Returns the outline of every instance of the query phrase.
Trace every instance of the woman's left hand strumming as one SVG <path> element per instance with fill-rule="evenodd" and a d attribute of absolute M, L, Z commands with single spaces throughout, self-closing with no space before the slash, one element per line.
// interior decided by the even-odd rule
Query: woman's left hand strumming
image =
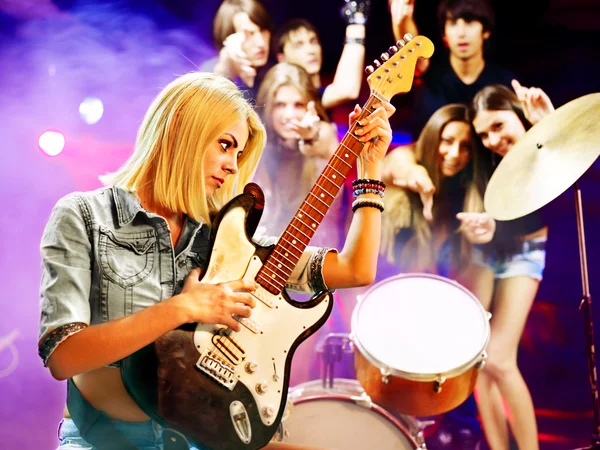
<path fill-rule="evenodd" d="M 392 129 L 388 118 L 395 112 L 395 108 L 389 103 L 385 102 L 375 106 L 375 110 L 365 118 L 361 119 L 357 124 L 355 135 L 360 141 L 365 143 L 364 147 L 359 158 L 363 164 L 374 163 L 380 163 L 385 156 L 392 140 Z M 351 126 L 359 116 L 362 110 L 357 104 L 349 116 Z"/>
<path fill-rule="evenodd" d="M 496 227 L 496 221 L 487 213 L 478 213 L 460 212 L 456 217 L 462 222 L 461 229 L 468 241 L 474 244 L 484 244 L 490 242 L 494 235 Z"/>

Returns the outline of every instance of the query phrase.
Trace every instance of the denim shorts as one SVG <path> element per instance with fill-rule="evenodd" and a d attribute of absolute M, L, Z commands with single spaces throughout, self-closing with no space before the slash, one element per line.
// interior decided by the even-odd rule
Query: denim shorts
<path fill-rule="evenodd" d="M 164 428 L 156 422 L 151 420 L 144 422 L 128 422 L 113 420 L 112 422 L 115 428 L 128 438 L 140 450 L 164 450 L 162 434 Z M 78 429 L 71 419 L 63 419 L 58 430 L 58 436 L 60 443 L 58 450 L 65 450 L 86 449 L 91 450 L 95 448 L 82 438 Z M 198 450 L 198 447 L 190 446 L 190 450 Z"/>
<path fill-rule="evenodd" d="M 489 268 L 495 273 L 495 279 L 502 279 L 520 276 L 527 276 L 540 281 L 542 280 L 545 266 L 546 253 L 545 249 L 546 237 L 524 241 L 520 252 L 507 255 L 501 258 L 496 255 L 486 255 L 481 248 L 475 245 L 472 252 L 472 263 Z"/>

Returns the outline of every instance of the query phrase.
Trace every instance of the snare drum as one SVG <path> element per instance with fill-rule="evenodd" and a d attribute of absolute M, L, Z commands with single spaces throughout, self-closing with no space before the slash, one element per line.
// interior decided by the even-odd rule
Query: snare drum
<path fill-rule="evenodd" d="M 408 414 L 416 416 L 436 415 L 451 410 L 466 400 L 473 391 L 479 371 L 485 363 L 486 355 L 485 351 L 490 337 L 489 316 L 474 295 L 456 282 L 439 276 L 426 274 L 406 274 L 388 278 L 371 287 L 360 300 L 353 313 L 351 336 L 356 348 L 355 365 L 358 380 L 366 392 L 376 403 L 397 414 Z"/>
<path fill-rule="evenodd" d="M 370 448 L 380 450 L 404 450 L 425 449 L 422 433 L 415 418 L 405 416 L 395 417 L 376 404 L 372 403 L 356 380 L 336 378 L 332 388 L 324 388 L 320 379 L 300 384 L 289 391 L 288 400 L 291 405 L 286 417 L 282 422 L 279 440 L 296 445 L 309 445 L 347 450 L 364 450 Z"/>

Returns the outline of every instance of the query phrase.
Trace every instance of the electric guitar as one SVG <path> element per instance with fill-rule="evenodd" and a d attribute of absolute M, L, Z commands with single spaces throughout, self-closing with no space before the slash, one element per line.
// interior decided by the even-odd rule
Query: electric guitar
<path fill-rule="evenodd" d="M 183 434 L 190 442 L 215 450 L 255 450 L 267 445 L 275 433 L 285 409 L 292 356 L 297 346 L 324 324 L 333 307 L 331 292 L 318 293 L 306 302 L 296 302 L 284 290 L 285 284 L 360 153 L 364 144 L 354 137 L 354 123 L 274 247 L 261 247 L 251 240 L 259 222 L 264 204 L 264 196 L 258 185 L 251 183 L 221 210 L 212 228 L 210 261 L 201 281 L 208 283 L 218 283 L 241 279 L 255 280 L 260 286 L 253 294 L 257 300 L 250 319 L 237 317 L 241 327 L 239 333 L 219 325 L 190 324 L 174 330 L 122 361 L 121 374 L 127 390 L 143 411 L 158 422 Z M 378 103 L 389 100 L 397 93 L 409 91 L 413 83 L 415 65 L 419 57 L 429 58 L 433 52 L 433 45 L 429 39 L 419 36 L 414 39 L 407 35 L 371 66 L 366 67 L 371 94 L 357 120 L 366 117 Z"/>

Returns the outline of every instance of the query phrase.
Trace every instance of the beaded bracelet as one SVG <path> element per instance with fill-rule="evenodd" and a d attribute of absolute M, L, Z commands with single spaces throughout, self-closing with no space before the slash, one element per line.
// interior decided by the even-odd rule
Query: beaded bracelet
<path fill-rule="evenodd" d="M 375 179 L 357 179 L 352 182 L 352 184 L 353 188 L 360 184 L 374 184 L 380 187 L 385 191 L 386 185 L 383 181 Z"/>
<path fill-rule="evenodd" d="M 385 211 L 384 210 L 384 205 L 383 201 L 376 199 L 367 199 L 364 198 L 355 200 L 352 204 L 352 210 L 354 213 L 358 209 L 364 207 L 373 207 L 377 209 L 381 212 Z"/>
<path fill-rule="evenodd" d="M 379 189 L 369 188 L 364 187 L 366 188 L 355 188 L 353 192 L 353 197 L 357 197 L 360 195 L 369 193 L 374 194 L 378 194 L 382 199 L 384 196 L 384 191 Z"/>
<path fill-rule="evenodd" d="M 386 184 L 379 180 L 363 179 L 359 179 L 352 182 L 354 197 L 363 194 L 368 193 L 377 194 L 383 198 L 385 191 Z"/>

